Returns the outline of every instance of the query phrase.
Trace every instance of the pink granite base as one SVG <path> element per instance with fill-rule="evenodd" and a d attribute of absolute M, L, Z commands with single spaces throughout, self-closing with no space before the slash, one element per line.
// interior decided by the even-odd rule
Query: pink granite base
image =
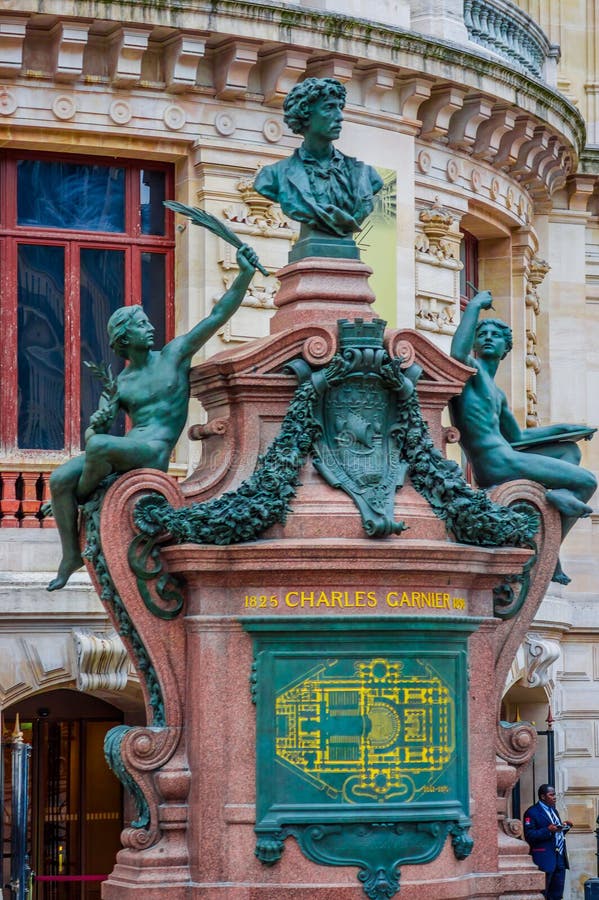
<path fill-rule="evenodd" d="M 473 853 L 457 861 L 448 840 L 437 859 L 425 865 L 402 866 L 400 896 L 407 900 L 539 900 L 544 880 L 506 816 L 506 793 L 534 751 L 534 737 L 524 724 L 507 733 L 499 727 L 499 705 L 507 671 L 548 585 L 557 556 L 560 534 L 559 518 L 539 487 L 522 481 L 498 489 L 496 500 L 507 504 L 524 497 L 542 516 L 539 554 L 528 599 L 517 617 L 503 622 L 493 614 L 492 590 L 507 574 L 519 572 L 531 551 L 511 548 L 487 549 L 456 544 L 427 504 L 408 483 L 397 493 L 395 516 L 410 527 L 404 534 L 374 541 L 365 537 L 355 504 L 347 495 L 326 485 L 307 461 L 289 518 L 251 543 L 228 546 L 186 545 L 165 547 L 160 555 L 169 572 L 184 581 L 186 611 L 169 622 L 155 617 L 144 603 L 127 560 L 127 549 L 135 534 L 131 513 L 136 501 L 150 490 L 164 495 L 175 508 L 238 488 L 277 433 L 297 384 L 285 364 L 300 357 L 315 368 L 327 364 L 337 349 L 336 321 L 341 318 L 374 318 L 368 268 L 358 261 L 303 260 L 283 268 L 270 337 L 236 351 L 220 354 L 194 370 L 190 384 L 208 412 L 208 424 L 197 427 L 195 436 L 204 438 L 203 463 L 183 488 L 161 473 L 143 469 L 121 478 L 109 491 L 102 510 L 101 537 L 107 564 L 146 650 L 164 698 L 165 726 L 134 730 L 123 742 L 125 767 L 149 800 L 150 821 L 146 829 L 125 829 L 116 868 L 102 887 L 103 900 L 335 900 L 364 900 L 355 867 L 319 866 L 304 857 L 294 839 L 288 837 L 281 860 L 267 868 L 255 856 L 256 716 L 249 689 L 253 642 L 241 625 L 245 616 L 274 615 L 290 627 L 309 615 L 348 620 L 378 615 L 394 623 L 406 616 L 437 621 L 440 630 L 447 617 L 475 616 L 480 622 L 469 640 L 468 737 Z M 414 362 L 423 370 L 417 393 L 434 442 L 440 448 L 457 436 L 442 425 L 442 412 L 450 398 L 459 393 L 471 370 L 449 358 L 418 333 L 406 331 L 388 333 L 385 346 L 404 368 Z M 153 718 L 145 685 L 149 725 Z"/>
<path fill-rule="evenodd" d="M 287 328 L 313 324 L 335 326 L 338 319 L 351 319 L 355 318 L 374 319 L 376 315 L 371 305 L 376 297 L 367 283 L 372 270 L 359 260 L 308 258 L 288 265 L 276 273 L 281 285 L 274 300 L 277 311 L 271 321 L 271 333 L 277 333 Z"/>
<path fill-rule="evenodd" d="M 298 617 L 313 614 L 354 617 L 383 613 L 397 617 L 407 613 L 396 608 L 356 609 L 283 607 L 243 610 L 244 597 L 260 590 L 264 596 L 281 596 L 282 590 L 300 585 L 306 596 L 339 589 L 352 598 L 367 588 L 381 600 L 400 586 L 419 584 L 446 589 L 467 599 L 467 614 L 485 617 L 479 629 L 470 639 L 469 745 L 474 849 L 468 860 L 456 860 L 448 841 L 439 857 L 427 865 L 402 867 L 401 896 L 410 898 L 515 897 L 537 897 L 544 879 L 532 864 L 523 843 L 503 836 L 506 851 L 501 858 L 497 819 L 495 714 L 496 688 L 494 677 L 497 621 L 490 617 L 490 585 L 499 570 L 513 567 L 526 550 L 488 551 L 445 544 L 433 558 L 433 542 L 399 539 L 386 542 L 340 540 L 259 542 L 250 554 L 247 547 L 174 547 L 164 551 L 171 570 L 187 580 L 191 590 L 186 621 L 188 656 L 188 693 L 194 700 L 188 711 L 189 766 L 196 775 L 191 782 L 189 831 L 190 865 L 193 898 L 256 898 L 273 900 L 323 898 L 346 900 L 364 897 L 354 868 L 319 867 L 304 857 L 292 838 L 287 839 L 282 859 L 272 867 L 265 867 L 254 857 L 255 743 L 255 713 L 247 683 L 252 661 L 251 641 L 239 622 L 245 613 L 283 616 L 291 629 Z M 445 610 L 419 612 L 420 616 L 435 616 L 441 628 Z M 465 558 L 459 563 L 455 551 Z"/>

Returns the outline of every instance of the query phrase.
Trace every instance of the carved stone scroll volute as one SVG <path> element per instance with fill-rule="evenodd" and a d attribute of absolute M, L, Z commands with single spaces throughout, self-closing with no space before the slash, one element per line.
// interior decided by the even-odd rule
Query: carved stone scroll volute
<path fill-rule="evenodd" d="M 180 505 L 183 499 L 174 480 L 155 470 L 142 469 L 117 481 L 106 493 L 98 535 L 87 521 L 88 546 L 92 549 L 90 570 L 98 591 L 116 628 L 128 649 L 139 675 L 144 695 L 149 728 L 120 726 L 107 733 L 104 751 L 108 762 L 137 805 L 137 817 L 121 834 L 123 849 L 118 856 L 114 876 L 151 883 L 153 866 L 170 866 L 174 882 L 188 880 L 188 851 L 186 838 L 190 774 L 182 725 L 185 676 L 185 633 L 181 614 L 184 597 L 155 554 L 145 554 L 131 517 L 132 505 L 149 492 L 159 493 L 174 505 Z"/>
<path fill-rule="evenodd" d="M 498 819 L 503 835 L 503 852 L 514 853 L 513 843 L 508 839 L 519 836 L 519 823 L 507 818 L 507 799 L 522 770 L 530 761 L 535 751 L 537 738 L 535 728 L 527 722 L 508 723 L 501 721 L 500 710 L 503 689 L 513 660 L 541 603 L 553 574 L 558 555 L 561 538 L 561 524 L 558 511 L 546 502 L 544 489 L 538 484 L 527 481 L 513 481 L 500 486 L 492 491 L 492 499 L 507 506 L 517 506 L 524 504 L 533 508 L 540 517 L 540 526 L 534 540 L 535 550 L 528 575 L 514 590 L 527 591 L 520 604 L 516 595 L 507 614 L 497 600 L 495 612 L 502 620 L 496 631 L 496 655 L 495 672 L 497 723 L 496 743 L 497 765 Z"/>

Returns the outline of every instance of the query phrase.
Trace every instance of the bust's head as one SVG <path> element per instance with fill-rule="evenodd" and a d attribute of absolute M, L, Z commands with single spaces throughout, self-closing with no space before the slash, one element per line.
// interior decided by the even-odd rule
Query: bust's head
<path fill-rule="evenodd" d="M 293 133 L 300 134 L 305 134 L 316 111 L 326 119 L 334 120 L 339 125 L 333 129 L 338 133 L 342 119 L 341 112 L 345 105 L 346 95 L 346 89 L 342 83 L 332 78 L 308 78 L 294 86 L 285 99 L 283 107 L 284 111 L 284 120 Z"/>

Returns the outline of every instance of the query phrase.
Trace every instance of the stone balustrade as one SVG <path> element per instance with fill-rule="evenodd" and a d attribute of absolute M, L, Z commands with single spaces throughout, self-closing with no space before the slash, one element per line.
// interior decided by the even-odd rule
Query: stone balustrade
<path fill-rule="evenodd" d="M 49 480 L 50 472 L 28 471 L 0 471 L 0 528 L 42 528 L 55 527 L 55 521 L 53 517 L 42 517 L 40 512 L 41 506 L 49 497 Z"/>
<path fill-rule="evenodd" d="M 502 58 L 507 60 L 514 66 L 534 78 L 543 80 L 549 84 L 555 85 L 556 68 L 560 53 L 559 47 L 550 43 L 547 37 L 534 20 L 509 0 L 464 0 L 464 19 L 469 39 Z"/>

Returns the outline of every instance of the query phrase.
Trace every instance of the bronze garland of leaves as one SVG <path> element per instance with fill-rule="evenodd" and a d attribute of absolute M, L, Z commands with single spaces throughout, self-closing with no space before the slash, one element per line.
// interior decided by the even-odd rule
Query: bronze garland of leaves
<path fill-rule="evenodd" d="M 409 464 L 409 473 L 414 488 L 429 502 L 437 517 L 444 521 L 458 542 L 478 546 L 531 546 L 531 542 L 539 527 L 539 518 L 530 506 L 517 510 L 494 503 L 484 490 L 475 490 L 465 481 L 461 468 L 454 461 L 446 459 L 434 445 L 430 437 L 427 425 L 422 416 L 417 397 L 415 392 L 399 410 L 400 433 L 403 437 L 402 453 Z"/>
<path fill-rule="evenodd" d="M 285 522 L 297 488 L 300 470 L 312 448 L 318 429 L 314 417 L 317 389 L 315 382 L 322 388 L 323 380 L 336 381 L 349 363 L 338 353 L 325 370 L 313 373 L 299 385 L 285 417 L 279 434 L 259 461 L 256 470 L 239 488 L 210 501 L 175 510 L 164 497 L 154 494 L 141 498 L 136 505 L 134 515 L 135 524 L 142 533 L 157 541 L 167 531 L 173 541 L 224 545 L 254 540 L 271 525 Z M 382 378 L 398 391 L 398 426 L 397 438 L 401 455 L 407 462 L 412 483 L 459 542 L 481 546 L 528 546 L 540 524 L 533 511 L 517 511 L 494 503 L 483 490 L 474 490 L 465 480 L 459 465 L 445 458 L 435 447 L 422 417 L 416 392 L 405 398 L 405 377 L 399 369 L 399 360 L 390 358 L 385 352 L 385 361 L 381 367 Z"/>
<path fill-rule="evenodd" d="M 312 414 L 316 395 L 311 382 L 306 382 L 298 387 L 282 424 L 281 430 L 264 455 L 259 458 L 256 470 L 236 491 L 230 491 L 215 499 L 174 510 L 165 498 L 153 493 L 141 498 L 135 506 L 134 521 L 141 532 L 157 537 L 166 530 L 177 543 L 187 542 L 225 545 L 255 539 L 271 525 L 285 522 L 298 485 L 299 473 L 312 446 L 315 430 Z"/>
<path fill-rule="evenodd" d="M 183 586 L 181 580 L 164 571 L 160 555 L 160 548 L 154 536 L 141 533 L 135 537 L 128 548 L 128 559 L 129 565 L 135 576 L 139 592 L 146 607 L 153 615 L 166 621 L 176 618 L 182 610 L 184 605 Z M 148 582 L 154 582 L 154 590 L 161 603 L 156 603 L 148 586 Z"/>

